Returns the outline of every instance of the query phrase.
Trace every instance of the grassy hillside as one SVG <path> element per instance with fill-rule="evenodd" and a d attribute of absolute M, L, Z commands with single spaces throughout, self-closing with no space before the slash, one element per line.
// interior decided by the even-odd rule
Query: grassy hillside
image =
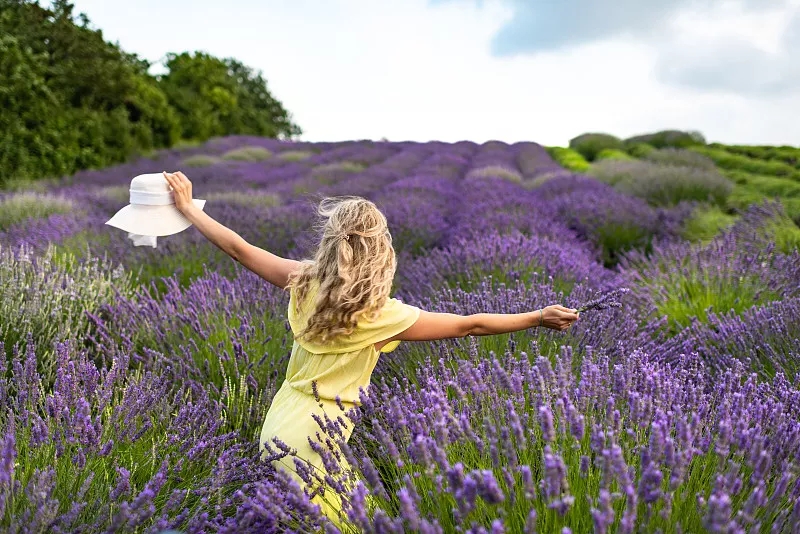
<path fill-rule="evenodd" d="M 548 147 L 548 152 L 560 165 L 571 171 L 593 176 L 657 203 L 672 194 L 675 200 L 696 200 L 693 219 L 687 224 L 686 237 L 693 240 L 709 240 L 721 229 L 731 225 L 748 206 L 770 200 L 777 201 L 782 205 L 787 218 L 775 237 L 780 247 L 800 244 L 800 147 L 784 146 L 729 145 L 706 142 L 699 133 L 665 131 L 623 139 L 606 134 L 584 134 L 573 139 L 568 147 Z M 720 177 L 732 184 L 726 187 Z"/>

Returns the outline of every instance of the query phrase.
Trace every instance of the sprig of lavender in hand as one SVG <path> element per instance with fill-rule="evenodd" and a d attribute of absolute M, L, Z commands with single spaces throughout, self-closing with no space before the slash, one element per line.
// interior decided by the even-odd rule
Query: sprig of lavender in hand
<path fill-rule="evenodd" d="M 601 310 L 621 307 L 622 304 L 619 302 L 618 297 L 630 291 L 629 288 L 619 288 L 608 292 L 595 299 L 588 302 L 577 308 L 577 312 L 580 313 L 590 310 Z"/>

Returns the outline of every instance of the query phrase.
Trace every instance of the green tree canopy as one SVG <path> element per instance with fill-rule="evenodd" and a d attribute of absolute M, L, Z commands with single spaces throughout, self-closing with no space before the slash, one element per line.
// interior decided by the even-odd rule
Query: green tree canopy
<path fill-rule="evenodd" d="M 168 54 L 168 74 L 157 77 L 148 74 L 151 63 L 104 40 L 101 30 L 91 29 L 86 15 L 73 16 L 74 6 L 67 0 L 55 0 L 50 8 L 41 7 L 37 0 L 0 0 L 0 155 L 0 186 L 7 180 L 18 178 L 24 179 L 71 174 L 82 169 L 111 165 L 156 148 L 169 147 L 182 138 L 203 141 L 213 136 L 245 134 L 285 138 L 292 138 L 302 133 L 282 104 L 270 94 L 264 77 L 233 59 L 221 60 L 203 53 Z"/>
<path fill-rule="evenodd" d="M 180 54 L 171 53 L 167 55 L 166 66 L 170 72 L 159 77 L 159 84 L 167 95 L 170 102 L 178 111 L 182 119 L 182 134 L 184 138 L 199 139 L 235 133 L 272 137 L 289 138 L 301 134 L 300 128 L 292 123 L 290 115 L 268 90 L 266 82 L 261 75 L 232 58 L 219 59 L 202 52 L 191 54 L 185 52 Z"/>

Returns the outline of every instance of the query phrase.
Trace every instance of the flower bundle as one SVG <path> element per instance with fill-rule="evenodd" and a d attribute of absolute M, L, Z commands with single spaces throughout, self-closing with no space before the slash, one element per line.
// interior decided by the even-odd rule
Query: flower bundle
<path fill-rule="evenodd" d="M 587 302 L 577 308 L 578 313 L 582 313 L 591 310 L 605 310 L 611 308 L 619 308 L 623 305 L 617 300 L 620 296 L 630 292 L 630 288 L 618 288 L 602 294 L 597 298 Z"/>

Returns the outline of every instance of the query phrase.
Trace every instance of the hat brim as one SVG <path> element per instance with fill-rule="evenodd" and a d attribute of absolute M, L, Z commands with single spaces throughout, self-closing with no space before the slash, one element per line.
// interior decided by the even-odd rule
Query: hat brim
<path fill-rule="evenodd" d="M 178 210 L 174 204 L 158 206 L 135 204 L 129 204 L 121 209 L 109 220 L 105 224 L 109 225 L 134 234 L 153 236 L 166 236 L 178 233 L 188 228 L 192 223 Z M 198 199 L 191 199 L 194 205 L 203 210 L 206 200 Z"/>

